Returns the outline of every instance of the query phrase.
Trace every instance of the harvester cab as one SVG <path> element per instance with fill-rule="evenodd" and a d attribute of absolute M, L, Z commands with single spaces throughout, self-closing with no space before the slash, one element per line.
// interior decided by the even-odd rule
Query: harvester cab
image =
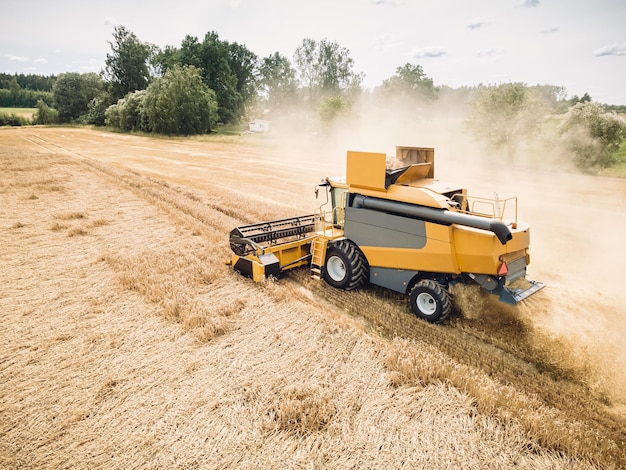
<path fill-rule="evenodd" d="M 456 282 L 475 282 L 507 303 L 516 304 L 541 289 L 543 284 L 525 279 L 529 259 L 529 225 L 517 220 L 517 198 L 471 198 L 463 187 L 434 179 L 434 149 L 419 147 L 396 147 L 396 156 L 389 161 L 384 153 L 347 151 L 346 178 L 326 178 L 315 190 L 325 189 L 326 199 L 314 214 L 236 228 L 231 232 L 230 241 L 234 254 L 230 263 L 239 272 L 257 281 L 295 267 L 309 265 L 313 277 L 323 279 L 333 287 L 349 290 L 370 283 L 408 295 L 413 312 L 429 322 L 441 322 L 451 313 L 449 285 Z"/>

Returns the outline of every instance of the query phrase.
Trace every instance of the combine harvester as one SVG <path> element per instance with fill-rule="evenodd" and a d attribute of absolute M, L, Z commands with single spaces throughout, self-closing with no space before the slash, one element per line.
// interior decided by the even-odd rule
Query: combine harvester
<path fill-rule="evenodd" d="M 346 178 L 326 178 L 316 189 L 316 197 L 321 187 L 326 191 L 326 202 L 310 215 L 238 227 L 230 232 L 230 245 L 234 253 L 229 263 L 238 272 L 258 282 L 269 276 L 278 277 L 283 271 L 307 265 L 315 278 L 324 280 L 333 287 L 350 290 L 369 283 L 408 295 L 412 311 L 419 317 L 433 323 L 441 322 L 450 315 L 452 304 L 448 288 L 455 282 L 475 282 L 507 304 L 516 304 L 542 288 L 542 283 L 526 280 L 526 269 L 529 262 L 529 225 L 517 220 L 517 198 L 495 199 L 468 197 L 466 189 L 434 179 L 434 148 L 396 147 L 396 159 L 403 167 L 388 170 L 386 154 L 348 151 Z"/>

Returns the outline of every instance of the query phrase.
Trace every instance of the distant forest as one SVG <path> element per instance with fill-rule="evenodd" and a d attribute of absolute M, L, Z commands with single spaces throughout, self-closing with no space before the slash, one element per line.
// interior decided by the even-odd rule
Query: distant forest
<path fill-rule="evenodd" d="M 0 107 L 19 107 L 32 108 L 36 106 L 37 101 L 41 99 L 51 106 L 53 103 L 52 90 L 57 76 L 28 75 L 20 74 L 11 75 L 4 73 L 0 73 Z"/>
<path fill-rule="evenodd" d="M 14 74 L 0 73 L 0 89 L 11 89 L 13 83 L 17 83 L 22 90 L 45 91 L 51 92 L 56 78 L 54 75 L 48 76 L 29 74 L 28 75 L 22 74 Z"/>

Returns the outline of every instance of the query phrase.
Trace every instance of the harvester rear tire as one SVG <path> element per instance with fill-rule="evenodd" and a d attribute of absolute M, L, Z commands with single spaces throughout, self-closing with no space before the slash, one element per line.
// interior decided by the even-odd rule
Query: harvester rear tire
<path fill-rule="evenodd" d="M 368 266 L 364 256 L 355 244 L 347 240 L 341 240 L 328 247 L 325 265 L 323 271 L 324 280 L 330 285 L 336 288 L 347 290 L 351 290 L 355 289 L 364 283 L 367 277 Z"/>
<path fill-rule="evenodd" d="M 445 320 L 450 315 L 452 308 L 452 304 L 450 295 L 446 289 L 442 285 L 435 281 L 429 279 L 425 279 L 416 283 L 409 295 L 411 307 L 412 311 L 419 317 L 431 323 L 439 323 Z"/>

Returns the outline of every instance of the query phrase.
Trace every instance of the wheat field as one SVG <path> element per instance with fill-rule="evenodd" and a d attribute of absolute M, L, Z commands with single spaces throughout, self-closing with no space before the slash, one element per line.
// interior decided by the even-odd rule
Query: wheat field
<path fill-rule="evenodd" d="M 504 309 L 472 288 L 455 291 L 455 303 L 466 311 L 440 327 L 427 324 L 409 314 L 404 300 L 380 290 L 338 291 L 313 280 L 302 269 L 275 281 L 257 284 L 232 272 L 225 264 L 229 257 L 228 232 L 237 225 L 307 213 L 317 204 L 311 191 L 320 176 L 342 171 L 342 156 L 316 157 L 314 148 L 295 155 L 297 148 L 253 139 L 157 139 L 80 129 L 38 128 L 0 129 L 0 468 L 170 469 L 363 468 L 620 468 L 625 466 L 626 401 L 620 392 L 622 381 L 621 331 L 618 326 L 599 349 L 608 361 L 595 361 L 594 351 L 570 346 L 567 327 L 548 328 L 562 289 L 555 274 L 549 279 L 555 286 L 520 310 Z M 620 315 L 619 297 L 598 302 L 599 313 Z M 625 185 L 611 181 L 619 193 Z M 540 255 L 551 248 L 539 246 Z"/>

